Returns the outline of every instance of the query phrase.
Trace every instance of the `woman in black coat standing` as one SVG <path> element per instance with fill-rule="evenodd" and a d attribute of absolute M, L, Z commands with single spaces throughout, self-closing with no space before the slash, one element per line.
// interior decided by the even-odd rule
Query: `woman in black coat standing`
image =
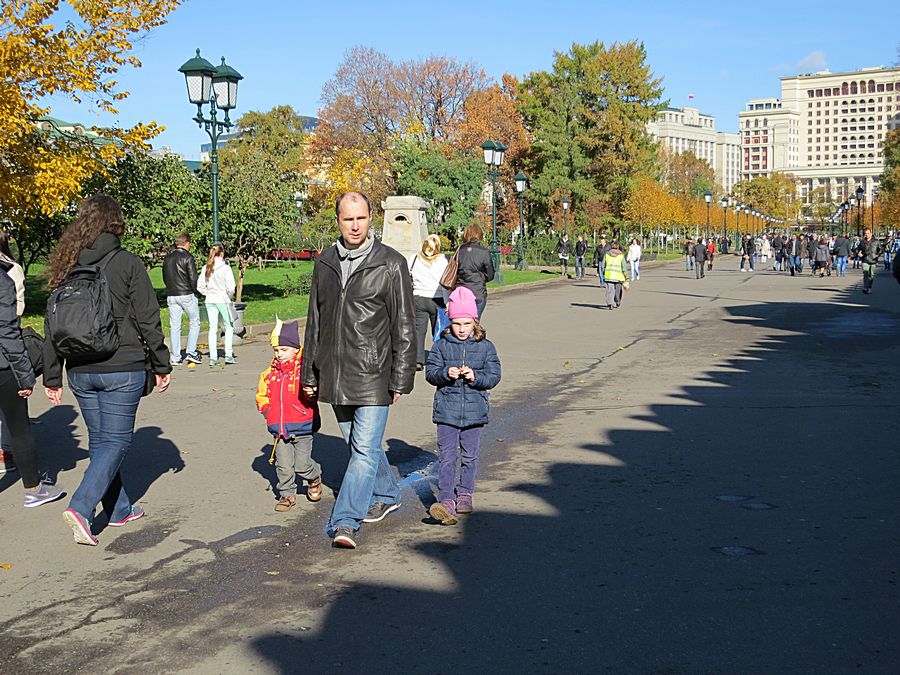
<path fill-rule="evenodd" d="M 476 223 L 472 223 L 466 229 L 463 236 L 463 242 L 458 251 L 458 267 L 457 286 L 463 286 L 472 291 L 475 296 L 479 317 L 483 317 L 484 310 L 487 302 L 487 295 L 486 284 L 493 280 L 495 271 L 490 252 L 482 246 L 483 232 L 481 226 Z"/>

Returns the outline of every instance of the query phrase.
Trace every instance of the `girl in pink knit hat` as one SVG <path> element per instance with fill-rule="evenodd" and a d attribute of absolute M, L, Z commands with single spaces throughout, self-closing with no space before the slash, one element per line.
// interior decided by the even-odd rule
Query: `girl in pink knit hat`
<path fill-rule="evenodd" d="M 482 430 L 489 420 L 489 391 L 499 383 L 501 376 L 500 362 L 494 345 L 487 338 L 479 322 L 475 295 L 467 288 L 458 286 L 449 296 L 448 313 L 451 323 L 431 350 L 425 367 L 426 380 L 437 388 L 434 399 L 433 420 L 436 425 L 439 452 L 438 501 L 430 507 L 429 514 L 443 525 L 456 525 L 460 513 L 470 513 L 474 510 L 473 498 Z"/>

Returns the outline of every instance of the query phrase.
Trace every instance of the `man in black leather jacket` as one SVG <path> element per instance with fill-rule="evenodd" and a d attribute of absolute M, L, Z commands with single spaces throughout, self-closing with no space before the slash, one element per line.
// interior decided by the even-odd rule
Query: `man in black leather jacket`
<path fill-rule="evenodd" d="M 198 300 L 196 294 L 198 275 L 194 258 L 189 252 L 191 241 L 189 233 L 181 233 L 176 238 L 176 247 L 165 256 L 163 263 L 163 279 L 166 287 L 167 303 L 169 309 L 171 365 L 177 365 L 182 362 L 181 341 L 181 333 L 182 313 L 186 313 L 189 321 L 189 328 L 184 361 L 197 364 L 202 363 L 202 358 L 197 349 L 201 320 Z"/>
<path fill-rule="evenodd" d="M 306 395 L 332 405 L 343 436 L 350 447 L 350 458 L 328 526 L 338 548 L 356 548 L 356 531 L 362 522 L 378 522 L 400 506 L 400 489 L 381 444 L 390 406 L 413 388 L 416 359 L 416 339 L 413 289 L 405 258 L 395 250 L 376 240 L 370 232 L 371 212 L 368 199 L 359 192 L 341 194 L 335 206 L 341 237 L 317 258 L 313 274 L 303 352 L 301 381 Z"/>

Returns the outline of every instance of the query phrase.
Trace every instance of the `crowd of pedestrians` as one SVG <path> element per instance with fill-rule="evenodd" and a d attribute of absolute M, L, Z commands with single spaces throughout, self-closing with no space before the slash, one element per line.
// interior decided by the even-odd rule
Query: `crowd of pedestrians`
<path fill-rule="evenodd" d="M 370 200 L 360 192 L 340 195 L 334 206 L 341 237 L 315 259 L 304 335 L 297 321 L 278 321 L 271 335 L 272 358 L 259 377 L 255 403 L 273 440 L 271 458 L 277 478 L 275 511 L 286 512 L 295 507 L 303 481 L 308 502 L 319 502 L 323 494 L 322 468 L 313 458 L 314 438 L 321 425 L 320 404 L 330 405 L 350 454 L 326 528 L 336 548 L 357 548 L 359 527 L 378 522 L 401 507 L 400 485 L 382 444 L 391 408 L 413 389 L 418 370 L 435 389 L 432 418 L 438 443 L 438 495 L 429 512 L 435 522 L 450 526 L 473 510 L 480 441 L 489 419 L 489 391 L 501 382 L 500 359 L 481 322 L 487 303 L 487 284 L 496 274 L 479 225 L 469 225 L 451 261 L 442 251 L 440 237 L 428 236 L 418 252 L 407 259 L 372 235 Z M 24 276 L 13 260 L 6 237 L 0 235 L 0 389 L 0 468 L 10 469 L 14 458 L 23 483 L 25 508 L 38 506 L 64 497 L 63 488 L 41 477 L 26 404 L 42 368 L 45 394 L 54 405 L 62 402 L 63 371 L 88 430 L 88 465 L 62 516 L 79 544 L 97 546 L 98 526 L 123 526 L 146 515 L 125 490 L 120 469 L 132 445 L 137 410 L 142 396 L 168 390 L 172 368 L 182 363 L 201 363 L 199 295 L 204 297 L 209 324 L 209 364 L 218 363 L 218 320 L 224 325 L 224 364 L 235 364 L 233 341 L 235 281 L 221 244 L 215 243 L 199 273 L 190 250 L 190 236 L 181 233 L 162 265 L 170 317 L 170 349 L 165 345 L 155 293 L 142 261 L 120 246 L 125 224 L 119 203 L 103 194 L 85 200 L 49 258 L 47 273 L 51 293 L 43 340 L 32 354 L 18 322 L 24 308 Z M 844 276 L 849 263 L 860 262 L 864 293 L 871 293 L 877 266 L 898 259 L 900 237 L 878 241 L 868 228 L 861 238 L 807 234 L 743 236 L 737 244 L 741 271 L 753 271 L 771 258 L 773 270 L 798 276 L 806 265 L 812 274 Z M 640 280 L 641 245 L 635 238 L 626 249 L 601 236 L 593 255 L 608 310 L 619 308 L 630 283 Z M 728 239 L 701 238 L 684 243 L 686 269 L 703 279 L 719 253 L 732 245 Z M 56 308 L 74 288 L 101 289 L 91 312 L 64 321 Z M 565 275 L 570 253 L 575 253 L 575 278 L 584 278 L 588 244 L 580 234 L 573 247 L 564 234 L 557 249 Z M 74 348 L 82 321 L 103 328 L 104 312 L 109 313 L 103 345 Z M 181 325 L 184 314 L 189 324 L 186 347 L 182 350 Z"/>

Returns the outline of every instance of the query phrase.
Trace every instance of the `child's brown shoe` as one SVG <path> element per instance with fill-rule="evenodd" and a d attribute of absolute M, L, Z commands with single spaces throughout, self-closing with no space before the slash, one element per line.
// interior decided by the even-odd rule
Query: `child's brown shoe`
<path fill-rule="evenodd" d="M 309 482 L 307 488 L 307 499 L 311 502 L 318 502 L 322 497 L 322 489 L 321 478 L 317 478 Z"/>
<path fill-rule="evenodd" d="M 275 512 L 285 512 L 291 509 L 295 505 L 296 501 L 296 495 L 283 495 L 276 504 L 274 508 Z"/>

